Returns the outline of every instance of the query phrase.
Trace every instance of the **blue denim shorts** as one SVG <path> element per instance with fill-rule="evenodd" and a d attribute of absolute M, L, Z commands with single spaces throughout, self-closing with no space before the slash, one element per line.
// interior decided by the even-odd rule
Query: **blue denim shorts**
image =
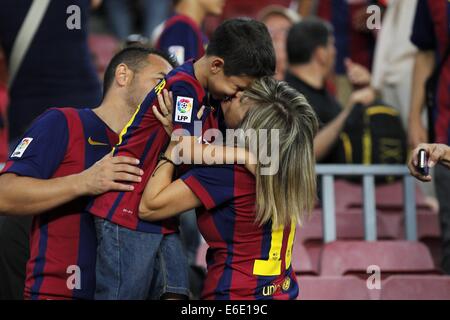
<path fill-rule="evenodd" d="M 95 223 L 98 243 L 96 269 L 96 288 L 95 299 L 106 300 L 136 300 L 159 299 L 165 294 L 174 294 L 189 297 L 188 264 L 181 243 L 179 234 L 173 234 L 165 235 L 135 231 L 125 228 L 101 218 L 95 218 Z"/>

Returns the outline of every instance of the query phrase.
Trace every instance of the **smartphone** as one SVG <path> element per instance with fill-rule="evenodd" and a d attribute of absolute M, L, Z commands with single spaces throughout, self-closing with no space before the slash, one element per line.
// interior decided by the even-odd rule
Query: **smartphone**
<path fill-rule="evenodd" d="M 417 170 L 420 174 L 424 176 L 428 176 L 429 173 L 428 160 L 427 154 L 425 150 L 424 149 L 420 149 L 418 153 L 418 161 Z"/>

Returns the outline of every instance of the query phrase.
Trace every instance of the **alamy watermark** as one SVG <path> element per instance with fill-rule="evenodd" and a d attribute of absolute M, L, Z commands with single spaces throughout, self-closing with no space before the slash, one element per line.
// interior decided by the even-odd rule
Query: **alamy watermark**
<path fill-rule="evenodd" d="M 368 30 L 380 30 L 381 28 L 381 8 L 377 5 L 371 5 L 367 7 L 366 12 L 369 16 L 366 22 L 366 26 Z"/>
<path fill-rule="evenodd" d="M 377 265 L 369 265 L 367 269 L 367 274 L 371 274 L 370 275 L 366 281 L 366 285 L 369 290 L 381 290 L 381 268 Z"/>
<path fill-rule="evenodd" d="M 66 27 L 70 30 L 80 30 L 81 28 L 81 10 L 79 6 L 77 5 L 71 5 L 67 7 L 66 12 L 69 15 L 66 20 Z"/>
<path fill-rule="evenodd" d="M 66 285 L 69 290 L 73 290 L 75 289 L 80 290 L 81 288 L 81 270 L 79 266 L 77 265 L 69 265 L 66 270 L 66 273 L 69 274 L 69 275 L 66 281 Z"/>

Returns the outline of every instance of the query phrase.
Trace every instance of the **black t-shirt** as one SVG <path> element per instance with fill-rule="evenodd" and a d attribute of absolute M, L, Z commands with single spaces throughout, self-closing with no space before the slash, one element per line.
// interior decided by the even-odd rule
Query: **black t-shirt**
<path fill-rule="evenodd" d="M 342 109 L 341 106 L 336 99 L 329 94 L 325 88 L 319 89 L 315 88 L 288 72 L 286 75 L 285 80 L 288 84 L 304 95 L 316 113 L 320 123 L 320 128 L 326 125 L 338 116 Z M 317 162 L 322 163 L 341 163 L 339 149 L 340 140 L 338 138 L 337 142 L 325 157 Z"/>

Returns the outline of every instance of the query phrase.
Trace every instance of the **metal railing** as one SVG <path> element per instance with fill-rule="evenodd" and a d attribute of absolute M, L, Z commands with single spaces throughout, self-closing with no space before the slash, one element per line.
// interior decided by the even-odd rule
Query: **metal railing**
<path fill-rule="evenodd" d="M 407 167 L 402 165 L 316 165 L 316 172 L 322 179 L 322 200 L 323 230 L 324 242 L 331 242 L 336 240 L 335 194 L 334 191 L 334 180 L 335 176 L 363 176 L 363 202 L 364 206 L 363 211 L 364 219 L 365 241 L 377 241 L 377 235 L 376 205 L 375 196 L 375 176 L 402 176 L 404 186 L 403 193 L 405 220 L 406 239 L 412 241 L 417 241 L 417 232 L 415 188 L 415 182 Z"/>
<path fill-rule="evenodd" d="M 345 165 L 316 165 L 316 174 L 322 177 L 322 203 L 323 225 L 323 232 L 324 242 L 331 242 L 336 240 L 335 194 L 334 185 L 335 176 L 363 176 L 363 209 L 364 220 L 365 240 L 370 241 L 377 241 L 376 201 L 375 200 L 375 176 L 402 176 L 404 187 L 403 195 L 404 205 L 405 221 L 406 239 L 412 241 L 417 241 L 417 235 L 416 206 L 415 199 L 415 182 L 407 167 L 403 165 Z M 0 170 L 3 168 L 4 164 L 0 162 Z"/>

